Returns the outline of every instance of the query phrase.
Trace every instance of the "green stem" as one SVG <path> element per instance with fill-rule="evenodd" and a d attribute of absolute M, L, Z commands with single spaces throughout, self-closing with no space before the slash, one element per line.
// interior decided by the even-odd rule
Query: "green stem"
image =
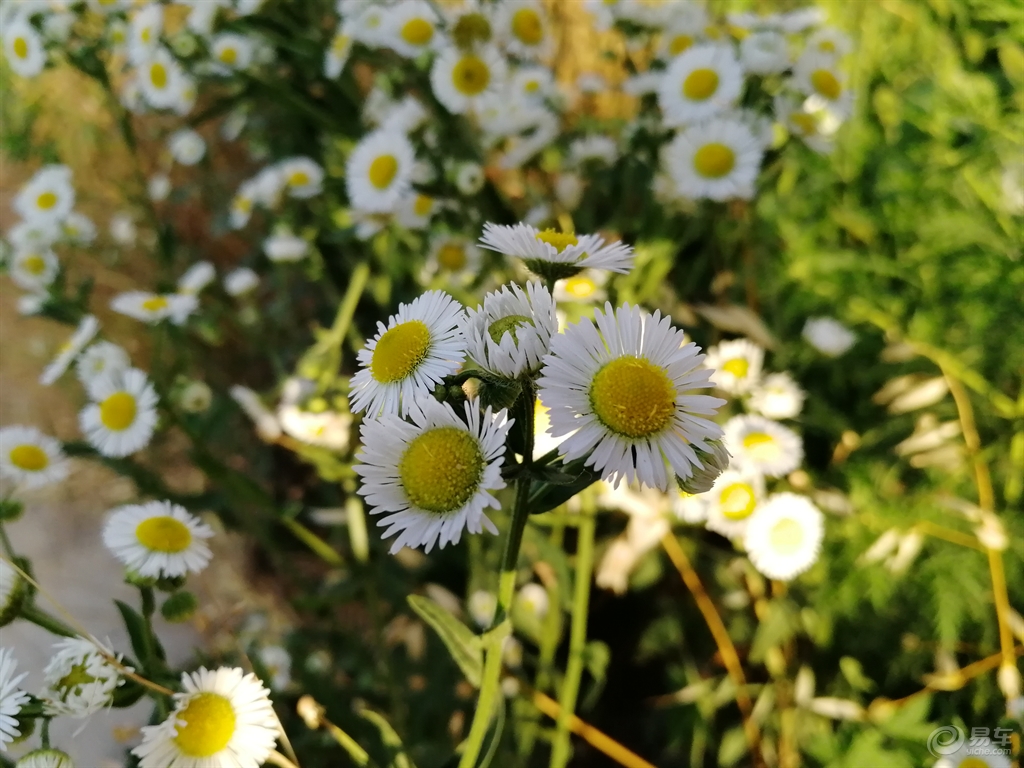
<path fill-rule="evenodd" d="M 143 640 L 146 656 L 146 658 L 139 661 L 148 669 L 155 663 L 155 651 L 156 645 L 154 641 L 154 632 L 152 624 L 152 618 L 155 611 L 155 595 L 152 587 L 140 587 L 142 614 L 145 625 L 145 631 Z"/>
<path fill-rule="evenodd" d="M 10 540 L 6 532 L 4 525 L 0 524 L 0 544 L 6 557 L 13 561 L 16 559 L 16 555 L 14 551 Z"/>
<path fill-rule="evenodd" d="M 66 637 L 78 637 L 79 633 L 68 625 L 33 604 L 22 606 L 19 613 L 22 618 L 55 634 Z"/>
<path fill-rule="evenodd" d="M 550 763 L 550 768 L 565 768 L 570 756 L 570 721 L 575 711 L 584 664 L 587 622 L 589 607 L 590 585 L 594 559 L 595 520 L 592 496 L 585 490 L 582 499 L 581 521 L 578 530 L 578 539 L 575 569 L 575 580 L 570 635 L 569 660 L 559 700 L 559 710 Z"/>
<path fill-rule="evenodd" d="M 506 539 L 502 558 L 497 607 L 493 629 L 508 620 L 514 595 L 519 553 L 525 528 L 529 515 L 529 501 L 532 478 L 531 472 L 533 445 L 533 431 L 534 399 L 532 386 L 525 385 L 522 392 L 525 443 L 522 470 L 518 478 L 516 499 L 509 531 Z M 485 659 L 479 696 L 475 713 L 458 768 L 475 768 L 491 719 L 500 690 L 503 637 L 500 633 L 493 633 L 485 648 Z"/>

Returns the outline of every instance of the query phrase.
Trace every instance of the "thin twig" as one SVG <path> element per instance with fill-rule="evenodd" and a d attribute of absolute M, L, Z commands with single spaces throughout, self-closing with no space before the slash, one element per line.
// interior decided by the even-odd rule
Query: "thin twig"
<path fill-rule="evenodd" d="M 738 654 L 718 611 L 708 596 L 699 577 L 690 564 L 689 560 L 680 546 L 673 533 L 669 531 L 663 536 L 661 543 L 695 600 L 711 632 L 727 670 L 736 688 L 736 701 L 742 716 L 744 730 L 750 751 L 755 765 L 760 765 L 759 742 L 758 729 L 752 718 L 752 703 L 746 689 L 746 680 Z"/>

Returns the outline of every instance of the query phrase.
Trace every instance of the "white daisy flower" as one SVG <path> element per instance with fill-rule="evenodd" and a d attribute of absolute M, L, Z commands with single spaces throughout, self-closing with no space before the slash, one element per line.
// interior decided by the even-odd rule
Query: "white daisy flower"
<path fill-rule="evenodd" d="M 227 274 L 223 279 L 223 284 L 225 292 L 234 297 L 238 297 L 249 293 L 258 287 L 260 279 L 257 273 L 248 267 L 240 267 Z"/>
<path fill-rule="evenodd" d="M 818 558 L 824 533 L 824 522 L 822 513 L 805 497 L 790 493 L 779 493 L 771 496 L 750 519 L 744 534 L 744 547 L 754 567 L 768 578 L 783 581 L 789 581 L 809 569 Z"/>
<path fill-rule="evenodd" d="M 841 124 L 840 119 L 826 109 L 809 109 L 814 106 L 813 99 L 806 99 L 801 106 L 789 96 L 777 95 L 774 102 L 776 119 L 784 125 L 791 134 L 797 136 L 811 149 L 820 154 L 829 154 L 833 147 L 833 136 Z"/>
<path fill-rule="evenodd" d="M 641 26 L 659 29 L 667 25 L 680 4 L 665 0 L 618 0 L 614 4 L 614 12 L 617 18 L 629 21 Z"/>
<path fill-rule="evenodd" d="M 732 457 L 726 448 L 722 440 L 712 440 L 708 450 L 703 450 L 698 447 L 693 447 L 701 463 L 701 467 L 694 466 L 692 475 L 688 478 L 676 478 L 679 490 L 689 494 L 701 494 L 711 490 L 715 482 L 730 465 Z"/>
<path fill-rule="evenodd" d="M 586 318 L 555 337 L 538 383 L 540 398 L 550 410 L 551 434 L 557 437 L 578 429 L 559 446 L 568 461 L 586 456 L 586 465 L 601 471 L 603 479 L 617 483 L 623 479 L 667 492 L 671 475 L 666 470 L 666 461 L 674 474 L 686 480 L 701 463 L 694 447 L 712 453 L 711 441 L 721 438 L 721 429 L 708 419 L 725 401 L 712 396 L 691 394 L 693 390 L 710 388 L 710 371 L 701 366 L 704 357 L 694 343 L 685 343 L 684 334 L 659 313 L 646 317 L 639 308 L 626 305 L 616 310 L 606 303 L 604 312 L 597 311 L 594 322 Z"/>
<path fill-rule="evenodd" d="M 321 166 L 308 157 L 299 156 L 281 161 L 278 165 L 278 171 L 288 193 L 292 197 L 302 199 L 311 198 L 321 193 L 324 172 Z"/>
<path fill-rule="evenodd" d="M 412 173 L 415 156 L 412 145 L 403 133 L 378 130 L 366 135 L 354 149 L 346 164 L 346 189 L 352 207 L 368 212 L 381 213 L 393 212 L 396 208 L 400 198 L 410 190 Z"/>
<path fill-rule="evenodd" d="M 467 309 L 467 316 L 463 328 L 468 347 L 467 356 L 483 369 L 491 373 L 513 379 L 538 370 L 545 355 L 549 352 L 552 337 L 559 331 L 554 302 L 546 288 L 540 282 L 529 282 L 525 289 L 514 283 L 485 295 L 482 305 L 475 309 Z"/>
<path fill-rule="evenodd" d="M 75 191 L 71 183 L 72 171 L 65 165 L 48 165 L 37 171 L 19 191 L 12 204 L 15 211 L 24 219 L 31 222 L 57 222 L 64 219 L 73 209 L 75 200 Z"/>
<path fill-rule="evenodd" d="M 466 238 L 445 234 L 438 234 L 432 238 L 424 272 L 429 276 L 443 274 L 447 279 L 456 283 L 466 283 L 476 277 L 479 271 L 482 255 L 478 247 Z"/>
<path fill-rule="evenodd" d="M 818 351 L 830 357 L 837 357 L 846 353 L 856 343 L 856 335 L 843 324 L 831 317 L 814 317 L 807 320 L 802 332 L 803 338 Z"/>
<path fill-rule="evenodd" d="M 493 46 L 483 46 L 470 51 L 463 51 L 454 47 L 445 48 L 435 59 L 430 74 L 433 93 L 440 103 L 454 115 L 477 111 L 484 96 L 500 91 L 506 77 L 506 64 L 504 59 Z"/>
<path fill-rule="evenodd" d="M 666 125 L 673 126 L 687 125 L 714 116 L 733 107 L 741 94 L 743 83 L 743 70 L 730 44 L 702 43 L 686 50 L 670 63 L 659 84 L 658 97 Z"/>
<path fill-rule="evenodd" d="M 497 38 L 504 46 L 507 52 L 522 59 L 537 59 L 546 57 L 552 52 L 555 41 L 546 14 L 539 0 L 502 0 L 493 13 L 493 29 Z"/>
<path fill-rule="evenodd" d="M 433 216 L 442 208 L 443 202 L 431 196 L 419 193 L 411 193 L 406 195 L 399 201 L 395 215 L 395 219 L 401 226 L 414 230 L 422 230 L 427 229 Z"/>
<path fill-rule="evenodd" d="M 153 501 L 143 504 L 130 504 L 112 510 L 103 528 L 103 543 L 130 571 L 143 577 L 162 578 L 173 578 L 201 572 L 211 559 L 212 554 L 205 540 L 213 536 L 213 530 L 182 507 L 167 501 Z"/>
<path fill-rule="evenodd" d="M 387 7 L 373 3 L 369 3 L 358 9 L 354 17 L 344 13 L 340 14 L 344 19 L 347 15 L 350 20 L 350 33 L 355 40 L 371 48 L 376 48 L 387 44 Z"/>
<path fill-rule="evenodd" d="M 578 166 L 590 161 L 597 162 L 606 165 L 613 165 L 619 156 L 619 152 L 616 140 L 608 136 L 596 135 L 590 135 L 573 140 L 569 148 L 569 160 L 572 165 Z"/>
<path fill-rule="evenodd" d="M 140 768 L 231 768 L 256 768 L 265 763 L 273 750 L 279 733 L 278 720 L 269 697 L 269 692 L 253 673 L 245 674 L 242 669 L 222 667 L 216 670 L 201 668 L 196 672 L 182 674 L 184 692 L 175 694 L 175 709 L 165 721 L 157 725 L 142 727 L 143 741 L 131 753 L 140 758 Z"/>
<path fill-rule="evenodd" d="M 59 263 L 55 254 L 50 248 L 18 251 L 9 261 L 9 272 L 11 279 L 20 287 L 31 292 L 44 292 L 56 277 L 60 269 Z"/>
<path fill-rule="evenodd" d="M 692 199 L 705 198 L 722 201 L 732 198 L 749 199 L 753 197 L 755 184 L 763 155 L 763 145 L 748 126 L 740 120 L 729 117 L 720 117 L 688 127 L 676 135 L 665 150 L 664 157 L 667 172 L 674 182 L 679 196 Z"/>
<path fill-rule="evenodd" d="M 128 55 L 132 64 L 139 65 L 144 63 L 152 57 L 160 42 L 160 36 L 163 30 L 163 8 L 161 4 L 152 2 L 136 11 L 131 17 L 129 22 Z"/>
<path fill-rule="evenodd" d="M 564 208 L 569 211 L 576 210 L 581 202 L 585 187 L 584 179 L 579 174 L 572 172 L 564 172 L 557 175 L 554 182 L 554 189 L 555 197 Z"/>
<path fill-rule="evenodd" d="M 408 58 L 414 58 L 436 46 L 440 35 L 437 27 L 439 20 L 431 5 L 424 0 L 403 0 L 390 9 L 385 21 L 385 39 L 388 46 L 400 54 Z"/>
<path fill-rule="evenodd" d="M 545 277 L 551 276 L 560 279 L 573 276 L 588 268 L 606 269 L 613 272 L 626 273 L 631 269 L 634 256 L 632 247 L 618 241 L 607 245 L 599 235 L 576 235 L 548 230 L 541 231 L 528 224 L 518 224 L 511 226 L 486 223 L 480 243 L 484 248 L 522 259 L 530 271 Z"/>
<path fill-rule="evenodd" d="M 515 71 L 510 80 L 510 90 L 516 96 L 529 101 L 536 102 L 541 101 L 545 98 L 551 96 L 555 90 L 555 85 L 553 73 L 549 68 L 537 65 L 520 67 Z"/>
<path fill-rule="evenodd" d="M 246 109 L 242 108 L 237 108 L 228 113 L 221 124 L 219 132 L 220 136 L 226 141 L 235 141 L 240 137 L 248 122 L 249 117 Z"/>
<path fill-rule="evenodd" d="M 263 243 L 264 252 L 269 260 L 275 263 L 295 262 L 301 260 L 307 256 L 309 251 L 309 243 L 306 239 L 288 232 L 280 232 L 265 239 Z"/>
<path fill-rule="evenodd" d="M 263 403 L 260 397 L 255 391 L 243 386 L 235 385 L 230 388 L 229 393 L 246 415 L 254 424 L 261 439 L 271 443 L 281 437 L 282 431 L 281 426 L 276 417 Z"/>
<path fill-rule="evenodd" d="M 172 188 L 172 184 L 168 175 L 164 173 L 156 173 L 147 181 L 147 192 L 151 200 L 155 202 L 161 202 L 167 199 Z"/>
<path fill-rule="evenodd" d="M 353 43 L 353 38 L 344 25 L 334 35 L 324 57 L 324 75 L 329 79 L 335 79 L 340 76 L 349 58 Z"/>
<path fill-rule="evenodd" d="M 693 494 L 680 490 L 673 497 L 672 512 L 682 521 L 692 525 L 704 524 L 707 518 L 708 501 L 703 494 Z"/>
<path fill-rule="evenodd" d="M 486 178 L 483 169 L 479 164 L 472 162 L 463 162 L 456 168 L 455 181 L 457 189 L 464 195 L 471 195 L 475 194 L 481 190 L 486 182 Z"/>
<path fill-rule="evenodd" d="M 838 69 L 835 56 L 817 51 L 808 50 L 798 59 L 794 67 L 793 82 L 797 89 L 813 99 L 815 103 L 844 119 L 851 115 L 853 107 L 853 93 L 848 87 L 845 75 Z"/>
<path fill-rule="evenodd" d="M 291 667 L 292 661 L 291 656 L 285 648 L 275 645 L 268 645 L 259 649 L 258 654 L 260 661 L 270 675 L 271 679 L 267 681 L 272 689 L 280 691 L 286 689 L 291 681 Z"/>
<path fill-rule="evenodd" d="M 240 229 L 248 224 L 256 201 L 257 193 L 257 186 L 255 180 L 250 179 L 241 184 L 232 198 L 229 211 L 230 226 L 235 229 Z"/>
<path fill-rule="evenodd" d="M 933 768 L 1014 768 L 1009 756 L 1010 752 L 1009 746 L 996 746 L 988 736 L 976 737 L 972 736 L 949 754 L 943 756 L 933 764 Z"/>
<path fill-rule="evenodd" d="M 108 227 L 111 238 L 119 245 L 124 246 L 129 246 L 134 245 L 137 235 L 137 230 L 130 214 L 122 212 L 113 215 L 110 220 Z"/>
<path fill-rule="evenodd" d="M 824 20 L 824 8 L 812 6 L 806 6 L 781 14 L 778 20 L 778 26 L 780 30 L 788 34 L 795 34 L 812 27 L 821 25 Z"/>
<path fill-rule="evenodd" d="M 504 409 L 494 415 L 489 407 L 482 415 L 475 400 L 465 402 L 465 419 L 460 418 L 450 405 L 439 403 L 428 394 L 407 401 L 407 411 L 412 424 L 392 413 L 364 421 L 361 427 L 363 449 L 357 456 L 359 463 L 353 469 L 363 478 L 358 493 L 366 498 L 372 515 L 386 514 L 377 524 L 386 527 L 383 538 L 399 533 L 391 549 L 392 555 L 406 546 L 413 548 L 423 546 L 428 554 L 436 542 L 441 547 L 459 542 L 463 529 L 475 534 L 486 529 L 496 535 L 497 529 L 484 513 L 485 508 L 501 508 L 492 492 L 506 487 L 500 471 L 504 459 L 505 437 L 512 422 Z"/>
<path fill-rule="evenodd" d="M 593 269 L 587 269 L 571 277 L 558 280 L 555 285 L 552 297 L 558 302 L 600 303 L 606 300 L 605 285 L 608 279 L 608 274 L 604 271 Z"/>
<path fill-rule="evenodd" d="M 192 129 L 182 129 L 172 134 L 168 140 L 168 148 L 173 159 L 182 165 L 191 166 L 197 164 L 204 156 L 206 152 L 206 145 L 202 136 Z"/>
<path fill-rule="evenodd" d="M 199 261 L 188 268 L 177 281 L 177 293 L 194 295 L 198 294 L 211 284 L 216 278 L 216 272 L 213 264 L 207 261 Z"/>
<path fill-rule="evenodd" d="M 428 392 L 446 376 L 455 373 L 461 365 L 466 352 L 466 341 L 460 329 L 464 319 L 463 308 L 444 291 L 428 291 L 409 304 L 400 304 L 398 313 L 390 317 L 387 327 L 378 322 L 378 332 L 358 354 L 360 369 L 351 379 L 350 404 L 353 413 L 366 412 L 371 418 L 380 414 L 407 413 L 417 392 Z"/>
<path fill-rule="evenodd" d="M 71 338 L 61 346 L 55 358 L 44 370 L 39 380 L 41 385 L 46 386 L 52 385 L 59 377 L 63 375 L 86 346 L 92 341 L 99 329 L 99 322 L 93 315 L 87 315 L 80 322 Z"/>
<path fill-rule="evenodd" d="M 833 27 L 822 27 L 811 33 L 807 38 L 805 50 L 818 52 L 840 58 L 852 51 L 852 42 L 848 36 L 840 30 Z"/>
<path fill-rule="evenodd" d="M 254 49 L 253 42 L 246 36 L 234 33 L 220 33 L 214 39 L 211 46 L 211 55 L 216 64 L 216 73 L 227 75 L 234 71 L 241 71 L 247 69 L 253 61 Z"/>
<path fill-rule="evenodd" d="M 678 4 L 661 35 L 658 47 L 658 58 L 667 61 L 673 59 L 691 48 L 705 36 L 705 31 L 710 23 L 706 10 L 703 5 L 693 2 Z"/>
<path fill-rule="evenodd" d="M 22 426 L 9 426 L 0 428 L 0 476 L 26 489 L 40 487 L 62 481 L 68 474 L 68 466 L 60 441 L 43 433 L 34 427 Z"/>
<path fill-rule="evenodd" d="M 30 699 L 30 695 L 16 687 L 27 676 L 27 672 L 17 674 L 17 662 L 9 648 L 0 648 L 0 750 L 6 751 L 6 745 L 21 737 L 17 719 L 23 707 Z"/>
<path fill-rule="evenodd" d="M 747 394 L 759 381 L 763 364 L 764 352 L 763 348 L 746 339 L 736 339 L 723 342 L 708 349 L 705 365 L 713 371 L 711 378 L 716 387 L 732 395 Z"/>
<path fill-rule="evenodd" d="M 124 681 L 117 667 L 110 664 L 101 652 L 99 644 L 93 640 L 81 637 L 63 638 L 54 647 L 55 653 L 44 670 L 43 688 L 38 695 L 43 700 L 45 713 L 52 716 L 68 716 L 76 718 L 85 718 L 109 706 L 114 692 Z M 122 657 L 103 647 L 106 653 L 120 661 Z"/>
<path fill-rule="evenodd" d="M 763 476 L 753 471 L 727 470 L 721 474 L 710 490 L 702 495 L 707 502 L 706 515 L 706 528 L 729 538 L 741 538 L 764 496 L 765 484 Z"/>
<path fill-rule="evenodd" d="M 49 248 L 59 240 L 63 234 L 62 222 L 47 220 L 23 221 L 16 222 L 8 231 L 5 236 L 8 243 L 15 250 L 40 250 Z"/>
<path fill-rule="evenodd" d="M 130 368 L 130 360 L 126 351 L 118 345 L 108 341 L 100 341 L 90 346 L 80 355 L 76 364 L 76 372 L 79 379 L 86 387 L 102 376 L 114 374 Z"/>
<path fill-rule="evenodd" d="M 801 412 L 805 398 L 805 393 L 787 372 L 768 374 L 754 389 L 750 394 L 748 402 L 749 407 L 756 412 L 768 418 L 775 420 L 794 418 Z"/>
<path fill-rule="evenodd" d="M 2 37 L 4 54 L 8 63 L 13 71 L 20 77 L 33 77 L 39 74 L 45 66 L 46 60 L 46 53 L 42 38 L 32 25 L 24 18 L 18 18 L 4 25 Z"/>
<path fill-rule="evenodd" d="M 740 42 L 740 60 L 744 69 L 751 74 L 766 75 L 784 72 L 789 66 L 789 53 L 786 39 L 780 32 L 768 30 L 751 33 Z"/>
<path fill-rule="evenodd" d="M 14 768 L 74 768 L 73 762 L 69 755 L 62 751 L 48 748 L 41 748 L 25 754 L 18 761 Z"/>
<path fill-rule="evenodd" d="M 158 399 L 144 372 L 133 368 L 105 375 L 88 384 L 89 395 L 93 402 L 86 406 L 79 414 L 80 427 L 89 442 L 104 456 L 119 457 L 127 456 L 145 447 L 150 441 L 158 419 L 156 408 Z"/>
<path fill-rule="evenodd" d="M 85 245 L 91 243 L 97 235 L 97 229 L 92 220 L 86 215 L 73 210 L 61 223 L 61 232 L 66 239 L 75 245 Z"/>
<path fill-rule="evenodd" d="M 144 291 L 129 291 L 116 295 L 110 304 L 111 309 L 119 313 L 150 324 L 155 324 L 168 318 L 174 325 L 182 325 L 192 313 L 196 311 L 198 304 L 197 296 L 177 293 L 159 294 Z"/>
<path fill-rule="evenodd" d="M 151 106 L 158 109 L 171 109 L 179 105 L 184 90 L 187 84 L 187 79 L 180 65 L 170 52 L 162 47 L 157 47 L 150 58 L 139 66 L 139 86 L 144 97 Z"/>
<path fill-rule="evenodd" d="M 796 469 L 803 460 L 804 452 L 801 438 L 795 432 L 776 422 L 757 415 L 738 415 L 731 418 L 724 426 L 726 445 L 737 467 L 759 472 L 769 477 L 781 477 Z"/>

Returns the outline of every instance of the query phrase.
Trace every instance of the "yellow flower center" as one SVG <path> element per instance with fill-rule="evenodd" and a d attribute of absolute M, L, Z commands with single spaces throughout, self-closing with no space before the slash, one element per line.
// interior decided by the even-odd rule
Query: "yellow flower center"
<path fill-rule="evenodd" d="M 673 37 L 670 41 L 668 47 L 670 55 L 674 56 L 683 52 L 692 46 L 694 42 L 694 40 L 692 36 L 685 34 L 680 34 Z"/>
<path fill-rule="evenodd" d="M 51 191 L 47 191 L 40 194 L 37 198 L 37 207 L 43 210 L 48 210 L 54 207 L 58 201 L 57 195 Z"/>
<path fill-rule="evenodd" d="M 721 39 L 723 34 L 721 29 L 714 25 L 709 25 L 705 27 L 704 32 L 705 36 L 712 40 L 717 40 Z"/>
<path fill-rule="evenodd" d="M 431 342 L 430 332 L 425 323 L 419 320 L 412 320 L 400 324 L 386 331 L 377 342 L 370 364 L 371 376 L 380 383 L 388 383 L 404 379 L 415 370 L 426 356 Z"/>
<path fill-rule="evenodd" d="M 830 40 L 825 40 L 820 42 L 818 47 L 820 51 L 829 53 L 833 53 L 837 50 L 834 42 Z"/>
<path fill-rule="evenodd" d="M 295 187 L 299 187 L 304 186 L 310 183 L 310 177 L 305 171 L 297 170 L 292 172 L 288 178 L 288 185 Z"/>
<path fill-rule="evenodd" d="M 168 306 L 168 302 L 166 298 L 162 296 L 155 296 L 143 301 L 142 306 L 145 311 L 154 313 L 166 309 Z"/>
<path fill-rule="evenodd" d="M 37 446 L 32 444 L 24 444 L 14 447 L 9 454 L 9 461 L 16 467 L 25 471 L 36 472 L 43 470 L 49 465 L 49 458 L 46 452 Z"/>
<path fill-rule="evenodd" d="M 473 96 L 480 94 L 488 87 L 491 77 L 490 70 L 486 62 L 474 55 L 465 55 L 457 62 L 452 73 L 452 80 L 456 89 L 464 95 Z"/>
<path fill-rule="evenodd" d="M 150 27 L 146 27 L 141 30 L 140 37 L 143 42 L 148 44 L 151 40 L 152 35 L 152 31 Z"/>
<path fill-rule="evenodd" d="M 708 68 L 694 69 L 685 79 L 683 85 L 683 95 L 688 99 L 696 101 L 703 101 L 711 97 L 717 90 L 719 83 L 719 76 L 715 70 Z"/>
<path fill-rule="evenodd" d="M 510 334 L 514 342 L 518 341 L 516 333 L 516 329 L 525 325 L 532 325 L 532 319 L 526 316 L 520 315 L 508 315 L 490 324 L 488 331 L 491 338 L 495 343 L 499 343 L 506 333 Z"/>
<path fill-rule="evenodd" d="M 108 430 L 120 432 L 126 429 L 134 423 L 137 410 L 136 400 L 129 392 L 116 392 L 105 399 L 100 405 L 100 421 Z"/>
<path fill-rule="evenodd" d="M 439 265 L 443 268 L 450 271 L 458 271 L 462 269 L 466 266 L 467 260 L 465 250 L 461 245 L 454 243 L 446 243 L 439 248 L 437 258 Z"/>
<path fill-rule="evenodd" d="M 231 702 L 222 695 L 204 692 L 193 696 L 185 708 L 175 716 L 178 723 L 174 740 L 179 749 L 188 757 L 197 758 L 209 757 L 218 753 L 228 745 L 235 732 L 236 716 Z"/>
<path fill-rule="evenodd" d="M 627 355 L 618 358 L 606 364 L 594 377 L 589 393 L 591 405 L 600 421 L 607 427 L 618 434 L 633 438 L 643 438 L 659 433 L 671 424 L 675 413 L 675 388 L 665 371 L 645 359 Z"/>
<path fill-rule="evenodd" d="M 790 518 L 783 518 L 773 525 L 768 536 L 771 547 L 779 555 L 788 556 L 793 554 L 799 550 L 805 538 L 803 526 L 798 522 Z"/>
<path fill-rule="evenodd" d="M 422 18 L 413 18 L 406 22 L 403 26 L 400 33 L 402 38 L 411 45 L 418 46 L 422 46 L 428 44 L 432 39 L 434 32 L 434 27 L 430 22 Z"/>
<path fill-rule="evenodd" d="M 752 487 L 746 483 L 734 483 L 724 488 L 720 495 L 720 503 L 723 515 L 730 520 L 743 520 L 752 514 L 756 506 L 756 498 Z"/>
<path fill-rule="evenodd" d="M 551 245 L 560 252 L 570 245 L 574 246 L 578 244 L 578 239 L 571 233 L 560 233 L 551 228 L 540 232 L 536 236 L 537 240 Z"/>
<path fill-rule="evenodd" d="M 351 39 L 350 35 L 338 34 L 334 37 L 332 44 L 332 52 L 336 55 L 340 55 L 349 45 Z"/>
<path fill-rule="evenodd" d="M 66 701 L 67 697 L 73 693 L 80 694 L 83 686 L 98 682 L 98 678 L 88 674 L 86 664 L 84 662 L 73 665 L 70 672 L 59 680 L 52 688 L 60 694 L 61 700 Z"/>
<path fill-rule="evenodd" d="M 835 74 L 826 69 L 820 69 L 813 72 L 810 79 L 812 85 L 817 92 L 829 100 L 835 100 L 839 98 L 842 92 L 842 86 Z"/>
<path fill-rule="evenodd" d="M 731 148 L 721 143 L 713 142 L 705 145 L 698 149 L 694 156 L 694 168 L 702 176 L 709 178 L 720 178 L 729 174 L 735 166 L 735 154 Z"/>
<path fill-rule="evenodd" d="M 28 55 L 28 48 L 29 48 L 27 40 L 23 37 L 16 37 L 13 42 L 13 53 L 20 59 L 25 59 Z"/>
<path fill-rule="evenodd" d="M 523 88 L 526 93 L 535 93 L 539 90 L 541 85 L 538 80 L 530 80 L 525 82 Z"/>
<path fill-rule="evenodd" d="M 753 432 L 744 436 L 742 442 L 744 447 L 750 456 L 756 460 L 763 461 L 772 460 L 778 456 L 779 449 L 775 439 L 771 435 L 761 432 Z"/>
<path fill-rule="evenodd" d="M 972 756 L 969 756 L 957 764 L 956 768 L 991 768 L 991 764 L 980 758 Z"/>
<path fill-rule="evenodd" d="M 234 65 L 237 60 L 237 50 L 230 47 L 225 47 L 220 51 L 219 58 L 221 62 L 230 65 Z"/>
<path fill-rule="evenodd" d="M 159 62 L 155 62 L 150 65 L 149 69 L 150 79 L 153 86 L 159 89 L 163 89 L 167 86 L 168 78 L 166 67 Z"/>
<path fill-rule="evenodd" d="M 192 535 L 187 525 L 170 516 L 157 516 L 145 520 L 136 527 L 136 537 L 143 546 L 150 550 L 167 553 L 177 553 L 183 551 L 189 547 L 192 541 Z"/>
<path fill-rule="evenodd" d="M 253 205 L 253 200 L 247 197 L 241 196 L 235 198 L 233 205 L 234 209 L 245 214 L 251 212 Z"/>
<path fill-rule="evenodd" d="M 523 8 L 514 13 L 511 24 L 513 34 L 521 41 L 529 45 L 538 45 L 544 37 L 544 31 L 541 19 L 537 12 L 530 8 Z"/>
<path fill-rule="evenodd" d="M 44 273 L 46 269 L 46 262 L 40 255 L 34 254 L 22 259 L 21 264 L 23 270 L 33 275 L 40 275 Z"/>
<path fill-rule="evenodd" d="M 735 358 L 725 362 L 722 366 L 722 370 L 738 379 L 742 379 L 747 376 L 749 369 L 749 362 L 744 358 Z"/>
<path fill-rule="evenodd" d="M 372 185 L 378 189 L 386 189 L 392 182 L 398 170 L 398 161 L 392 154 L 378 156 L 371 163 L 368 173 L 369 179 Z"/>
<path fill-rule="evenodd" d="M 593 280 L 588 277 L 578 276 L 566 279 L 564 286 L 565 292 L 577 299 L 584 299 L 588 298 L 594 294 L 596 290 L 596 285 Z"/>
<path fill-rule="evenodd" d="M 804 112 L 798 112 L 790 115 L 790 120 L 799 130 L 804 135 L 813 135 L 817 133 L 817 122 L 813 116 Z"/>
<path fill-rule="evenodd" d="M 423 433 L 412 440 L 399 461 L 398 472 L 401 483 L 411 503 L 419 508 L 435 514 L 443 515 L 457 510 L 466 504 L 477 491 L 484 468 L 484 458 L 478 442 L 471 434 L 457 427 L 440 427 Z"/>
<path fill-rule="evenodd" d="M 422 217 L 428 216 L 431 212 L 433 208 L 433 200 L 431 197 L 423 195 L 417 195 L 413 205 L 413 210 L 416 215 Z"/>

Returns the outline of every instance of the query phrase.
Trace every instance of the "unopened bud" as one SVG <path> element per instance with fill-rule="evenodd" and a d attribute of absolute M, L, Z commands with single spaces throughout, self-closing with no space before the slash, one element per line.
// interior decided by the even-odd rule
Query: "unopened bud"
<path fill-rule="evenodd" d="M 24 755 L 16 764 L 16 768 L 33 768 L 36 766 L 47 766 L 47 768 L 74 768 L 72 759 L 65 753 L 59 750 L 45 748 L 35 750 Z"/>
<path fill-rule="evenodd" d="M 1022 695 L 1022 680 L 1021 673 L 1013 663 L 1005 663 L 1000 666 L 997 677 L 998 685 L 1004 696 L 1008 700 L 1016 699 Z"/>
<path fill-rule="evenodd" d="M 325 710 L 312 696 L 304 695 L 298 701 L 296 707 L 296 711 L 309 729 L 315 730 L 320 728 Z"/>
<path fill-rule="evenodd" d="M 717 479 L 729 465 L 731 457 L 721 440 L 714 440 L 709 442 L 710 451 L 705 451 L 693 446 L 703 467 L 692 465 L 692 475 L 686 479 L 677 477 L 677 484 L 683 492 L 691 494 L 705 493 L 711 489 Z"/>
<path fill-rule="evenodd" d="M 198 606 L 198 600 L 193 593 L 186 591 L 178 591 L 166 599 L 161 606 L 161 614 L 168 622 L 177 623 L 188 621 L 194 614 Z"/>

